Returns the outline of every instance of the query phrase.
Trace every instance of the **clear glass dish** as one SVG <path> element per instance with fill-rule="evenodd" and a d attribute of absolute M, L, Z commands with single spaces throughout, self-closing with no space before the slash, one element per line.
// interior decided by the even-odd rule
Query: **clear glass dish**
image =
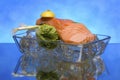
<path fill-rule="evenodd" d="M 15 34 L 13 37 L 14 40 L 22 54 L 23 54 L 18 61 L 13 73 L 14 76 L 36 76 L 37 73 L 41 71 L 46 73 L 51 72 L 51 71 L 56 73 L 59 77 L 59 80 L 89 80 L 94 79 L 92 80 L 97 80 L 97 76 L 101 75 L 102 73 L 105 69 L 104 63 L 101 57 L 101 55 L 104 51 L 110 39 L 110 36 L 104 35 L 96 34 L 97 38 L 95 41 L 88 43 L 80 45 L 74 45 L 66 44 L 60 40 L 51 43 L 51 45 L 55 48 L 53 49 L 48 49 L 43 46 L 40 46 L 35 36 L 35 31 L 26 31 L 26 32 L 18 34 Z M 47 43 L 47 41 L 44 42 L 40 41 L 43 43 Z"/>

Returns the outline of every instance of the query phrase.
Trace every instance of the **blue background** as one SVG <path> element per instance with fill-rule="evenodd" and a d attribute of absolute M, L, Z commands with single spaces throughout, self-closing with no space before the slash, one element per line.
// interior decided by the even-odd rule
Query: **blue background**
<path fill-rule="evenodd" d="M 40 13 L 48 9 L 52 10 L 56 15 L 56 17 L 61 18 L 67 19 L 71 19 L 77 22 L 83 23 L 84 24 L 94 33 L 99 34 L 103 34 L 110 35 L 112 38 L 110 42 L 111 43 L 120 43 L 120 37 L 119 33 L 120 29 L 120 0 L 0 0 L 0 34 L 1 38 L 0 39 L 0 43 L 9 43 L 14 42 L 12 38 L 12 34 L 11 33 L 12 29 L 19 26 L 20 24 L 33 25 L 35 24 L 37 18 L 38 19 L 40 17 Z"/>

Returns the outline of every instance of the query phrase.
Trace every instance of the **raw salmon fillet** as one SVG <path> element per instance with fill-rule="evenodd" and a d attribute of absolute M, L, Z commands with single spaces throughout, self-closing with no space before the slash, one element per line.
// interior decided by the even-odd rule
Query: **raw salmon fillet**
<path fill-rule="evenodd" d="M 41 18 L 36 21 L 36 25 L 40 25 L 41 23 L 45 23 L 51 25 L 55 27 L 60 37 L 65 43 L 78 45 L 79 44 L 85 44 L 94 40 L 95 40 L 96 36 L 89 31 L 86 27 L 87 26 L 82 25 L 84 24 L 73 22 L 75 21 L 64 19 L 59 19 L 55 18 L 49 19 L 43 19 Z"/>

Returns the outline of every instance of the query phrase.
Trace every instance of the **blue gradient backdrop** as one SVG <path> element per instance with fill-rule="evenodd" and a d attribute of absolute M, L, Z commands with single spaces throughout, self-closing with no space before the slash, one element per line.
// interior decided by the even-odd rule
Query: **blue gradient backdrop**
<path fill-rule="evenodd" d="M 48 9 L 52 10 L 56 15 L 56 17 L 61 18 L 67 19 L 71 19 L 77 22 L 83 23 L 84 24 L 94 33 L 99 34 L 103 34 L 110 35 L 112 38 L 110 42 L 111 43 L 120 43 L 120 4 L 120 0 L 0 0 L 0 39 L 0 43 L 9 43 L 14 42 L 12 38 L 11 30 L 16 27 L 17 27 L 21 24 L 32 25 L 34 25 L 37 18 L 38 19 L 40 17 L 40 13 Z"/>

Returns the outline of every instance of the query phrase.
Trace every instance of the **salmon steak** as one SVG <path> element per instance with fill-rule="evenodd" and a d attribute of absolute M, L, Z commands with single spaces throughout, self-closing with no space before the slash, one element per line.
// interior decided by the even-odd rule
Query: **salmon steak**
<path fill-rule="evenodd" d="M 71 20 L 65 19 L 51 18 L 41 18 L 36 21 L 36 25 L 44 24 L 42 23 L 48 24 L 55 27 L 62 41 L 63 40 L 65 43 L 77 45 L 81 44 L 85 44 L 93 41 L 96 39 L 96 36 L 89 31 L 91 30 L 88 30 L 86 26 L 80 23 L 75 22 Z"/>

